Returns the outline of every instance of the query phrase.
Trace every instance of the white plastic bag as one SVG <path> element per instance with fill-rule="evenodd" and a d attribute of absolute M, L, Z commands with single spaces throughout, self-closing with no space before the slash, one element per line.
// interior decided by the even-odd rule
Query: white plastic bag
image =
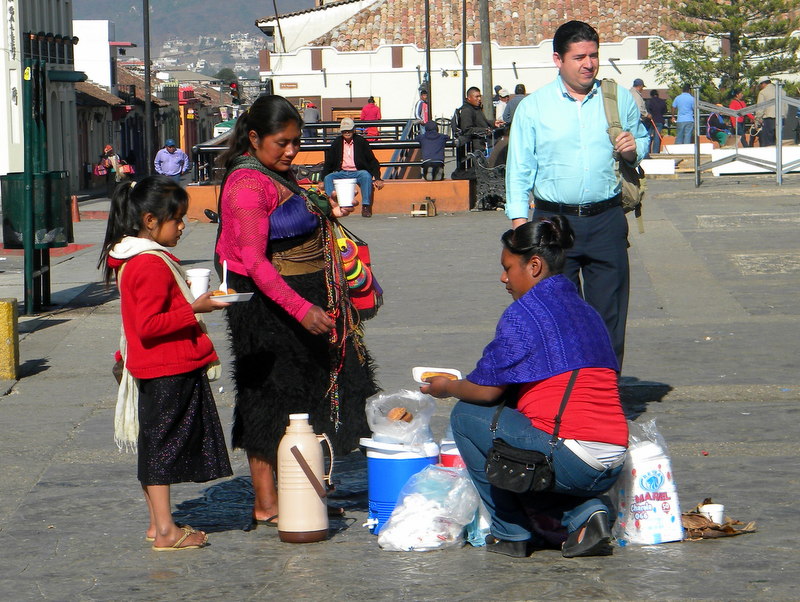
<path fill-rule="evenodd" d="M 683 531 L 678 496 L 665 441 L 658 431 L 654 419 L 640 424 L 629 421 L 629 446 L 623 469 L 617 482 L 609 493 L 617 510 L 617 517 L 614 528 L 614 534 L 621 546 L 632 544 L 649 545 L 683 540 Z"/>
<path fill-rule="evenodd" d="M 464 527 L 473 520 L 479 503 L 479 496 L 465 469 L 430 465 L 410 478 L 399 494 L 397 505 L 378 536 L 378 544 L 382 549 L 390 551 L 429 551 L 463 544 Z"/>
<path fill-rule="evenodd" d="M 392 394 L 381 393 L 366 399 L 366 414 L 368 423 L 373 433 L 373 440 L 391 443 L 401 443 L 413 445 L 421 445 L 429 441 L 433 441 L 433 437 L 430 427 L 430 421 L 436 409 L 436 400 L 432 396 L 423 394 L 418 391 L 401 390 Z M 400 407 L 404 408 L 414 416 L 409 423 L 402 420 L 389 420 L 388 415 L 391 410 Z"/>

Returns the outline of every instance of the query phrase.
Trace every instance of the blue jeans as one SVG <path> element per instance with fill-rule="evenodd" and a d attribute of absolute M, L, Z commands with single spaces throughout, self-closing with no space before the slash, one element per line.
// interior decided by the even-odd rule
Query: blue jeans
<path fill-rule="evenodd" d="M 577 530 L 594 512 L 609 509 L 595 496 L 610 489 L 617 479 L 622 467 L 598 470 L 588 465 L 559 441 L 553 453 L 553 465 L 556 477 L 555 487 L 549 492 L 518 494 L 493 487 L 486 479 L 485 466 L 488 451 L 492 444 L 490 426 L 497 406 L 482 406 L 459 401 L 451 412 L 451 424 L 455 441 L 475 485 L 491 516 L 491 532 L 496 538 L 512 541 L 525 541 L 532 537 L 529 514 L 547 514 L 559 519 L 569 532 Z M 530 419 L 514 409 L 504 408 L 499 419 L 496 436 L 513 446 L 549 454 L 551 435 L 532 426 Z"/>
<path fill-rule="evenodd" d="M 362 197 L 362 205 L 367 206 L 371 205 L 373 182 L 372 174 L 364 170 L 358 170 L 356 171 L 338 171 L 330 173 L 324 177 L 324 187 L 326 194 L 330 196 L 334 189 L 333 181 L 336 179 L 350 179 L 355 178 L 358 182 Z"/>
<path fill-rule="evenodd" d="M 676 133 L 675 144 L 687 144 L 692 143 L 693 126 L 693 122 L 676 122 Z"/>
<path fill-rule="evenodd" d="M 656 154 L 660 153 L 661 147 L 661 139 L 660 134 L 663 128 L 664 123 L 656 123 L 654 128 L 650 129 L 651 145 L 651 153 Z"/>

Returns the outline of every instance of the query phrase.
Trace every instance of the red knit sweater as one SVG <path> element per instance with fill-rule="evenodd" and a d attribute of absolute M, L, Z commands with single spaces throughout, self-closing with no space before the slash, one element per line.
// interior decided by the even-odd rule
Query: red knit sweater
<path fill-rule="evenodd" d="M 210 338 L 203 333 L 191 308 L 180 289 L 171 270 L 161 258 L 148 254 L 140 254 L 126 261 L 109 258 L 108 264 L 117 270 L 123 263 L 127 263 L 122 273 L 120 293 L 122 320 L 127 342 L 126 367 L 135 378 L 148 379 L 185 373 L 203 367 L 218 358 Z"/>

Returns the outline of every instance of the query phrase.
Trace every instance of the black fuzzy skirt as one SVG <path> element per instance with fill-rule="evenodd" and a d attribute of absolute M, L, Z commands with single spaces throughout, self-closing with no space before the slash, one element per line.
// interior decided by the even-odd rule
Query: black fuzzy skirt
<path fill-rule="evenodd" d="M 337 431 L 332 421 L 328 391 L 331 360 L 327 336 L 310 334 L 300 323 L 260 292 L 250 278 L 228 272 L 229 286 L 239 292 L 256 292 L 249 302 L 233 304 L 227 308 L 228 329 L 234 362 L 234 381 L 236 389 L 232 445 L 267 459 L 273 459 L 288 422 L 289 413 L 308 413 L 315 432 L 325 433 L 330 437 L 336 454 L 345 454 L 357 447 L 359 438 L 369 436 L 370 431 L 366 420 L 365 400 L 380 390 L 375 382 L 372 360 L 365 348 L 360 362 L 351 336 L 347 341 L 343 368 L 339 374 L 340 424 Z M 289 286 L 304 298 L 321 307 L 326 307 L 326 288 L 323 271 L 310 274 L 283 277 Z"/>
<path fill-rule="evenodd" d="M 232 475 L 229 459 L 222 429 L 215 402 L 204 369 L 182 374 L 151 379 L 140 379 L 138 413 L 140 426 L 138 441 L 138 478 L 143 485 L 163 485 L 184 482 L 203 482 Z"/>

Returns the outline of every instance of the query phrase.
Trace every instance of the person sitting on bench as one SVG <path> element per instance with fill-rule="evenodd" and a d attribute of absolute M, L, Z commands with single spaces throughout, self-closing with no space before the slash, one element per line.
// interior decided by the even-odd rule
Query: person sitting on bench
<path fill-rule="evenodd" d="M 424 127 L 424 132 L 417 136 L 417 140 L 420 144 L 422 159 L 422 173 L 423 179 L 430 181 L 443 179 L 444 156 L 445 146 L 448 139 L 447 135 L 438 132 L 437 126 L 434 121 L 428 121 Z"/>

